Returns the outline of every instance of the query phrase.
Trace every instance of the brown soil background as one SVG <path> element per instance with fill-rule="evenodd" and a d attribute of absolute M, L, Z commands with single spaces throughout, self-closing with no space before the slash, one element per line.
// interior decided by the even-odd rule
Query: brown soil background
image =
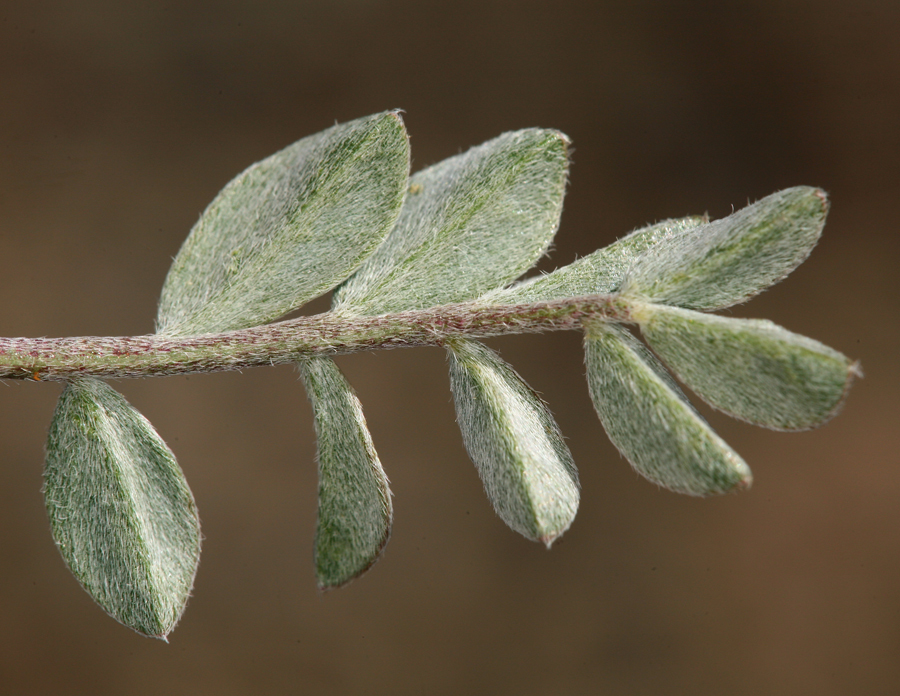
<path fill-rule="evenodd" d="M 900 163 L 900 3 L 785 0 L 721 3 L 322 0 L 318 2 L 11 2 L 0 5 L 0 335 L 115 335 L 149 333 L 167 265 L 207 202 L 239 170 L 293 141 L 330 125 L 389 108 L 404 107 L 417 169 L 515 128 L 536 125 L 563 129 L 576 145 L 567 204 L 554 254 L 541 267 L 562 265 L 649 221 L 706 211 L 716 218 L 780 188 L 805 183 L 827 189 L 833 205 L 823 240 L 808 262 L 785 282 L 732 313 L 770 319 L 861 359 L 865 372 L 839 417 L 816 432 L 771 433 L 710 413 L 712 425 L 749 461 L 757 480 L 751 492 L 702 501 L 670 494 L 638 478 L 607 441 L 589 402 L 577 334 L 510 338 L 492 341 L 551 405 L 580 467 L 584 497 L 574 528 L 549 552 L 513 534 L 494 516 L 456 430 L 443 353 L 435 349 L 371 354 L 339 360 L 363 400 L 371 430 L 395 491 L 395 530 L 383 560 L 363 579 L 326 596 L 316 592 L 311 559 L 315 512 L 315 448 L 310 411 L 295 372 L 288 368 L 115 384 L 156 426 L 178 457 L 199 503 L 206 542 L 193 598 L 169 645 L 140 637 L 102 614 L 68 573 L 50 538 L 40 491 L 43 442 L 59 386 L 15 383 L 0 384 L 0 692 L 12 694 L 700 694 L 895 694 L 900 678 L 900 504 L 897 203 Z"/>

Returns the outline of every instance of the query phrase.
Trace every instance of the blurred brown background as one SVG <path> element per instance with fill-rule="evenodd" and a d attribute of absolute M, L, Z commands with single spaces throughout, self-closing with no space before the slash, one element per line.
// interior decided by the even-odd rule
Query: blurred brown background
<path fill-rule="evenodd" d="M 861 359 L 865 372 L 839 417 L 820 430 L 798 434 L 771 433 L 710 413 L 712 425 L 749 461 L 757 480 L 751 492 L 701 501 L 662 491 L 636 476 L 607 441 L 587 397 L 578 335 L 514 337 L 492 342 L 549 401 L 581 469 L 584 498 L 578 519 L 551 553 L 515 535 L 493 515 L 456 429 L 443 356 L 437 349 L 360 355 L 339 361 L 357 389 L 395 494 L 395 532 L 382 561 L 363 579 L 326 596 L 316 591 L 311 558 L 315 515 L 315 448 L 310 411 L 295 373 L 288 368 L 115 384 L 154 423 L 176 453 L 198 499 L 206 540 L 194 596 L 169 645 L 137 636 L 99 610 L 68 573 L 50 538 L 40 491 L 43 441 L 59 387 L 32 383 L 0 385 L 0 692 L 12 694 L 896 694 L 900 680 L 900 460 L 897 449 L 898 389 L 897 197 L 900 169 L 900 3 L 782 0 L 731 3 L 319 0 L 284 2 L 29 2 L 0 4 L 0 335 L 148 334 L 169 261 L 206 204 L 241 168 L 331 124 L 390 108 L 405 108 L 417 169 L 511 129 L 537 125 L 562 129 L 575 141 L 571 184 L 556 250 L 544 268 L 568 262 L 647 222 L 706 211 L 716 218 L 782 187 L 809 183 L 829 190 L 833 205 L 822 244 L 790 279 L 733 314 L 766 317 Z"/>

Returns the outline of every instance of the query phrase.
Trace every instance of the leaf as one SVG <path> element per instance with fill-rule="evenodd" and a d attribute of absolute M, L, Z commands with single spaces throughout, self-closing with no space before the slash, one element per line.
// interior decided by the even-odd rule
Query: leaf
<path fill-rule="evenodd" d="M 199 522 L 193 497 L 172 453 L 148 421 L 119 394 L 98 379 L 81 378 L 69 382 L 60 398 L 50 428 L 46 452 L 44 496 L 54 539 L 70 570 L 96 602 L 115 619 L 141 633 L 165 639 L 180 618 L 190 593 L 199 560 L 200 544 Z"/>
<path fill-rule="evenodd" d="M 595 409 L 611 440 L 636 471 L 650 480 L 673 491 L 694 495 L 705 495 L 749 487 L 752 477 L 746 464 L 708 425 L 692 406 L 662 366 L 640 342 L 619 325 L 600 323 L 590 326 L 585 336 L 587 379 Z"/>
<path fill-rule="evenodd" d="M 784 278 L 806 259 L 821 235 L 828 208 L 827 195 L 818 188 L 796 187 L 773 194 L 723 219 L 700 226 L 685 234 L 673 237 L 654 246 L 636 263 L 622 289 L 621 293 L 653 303 L 702 310 L 722 308 L 743 302 Z"/>
<path fill-rule="evenodd" d="M 703 217 L 687 217 L 679 219 L 668 220 L 634 231 L 611 245 L 596 251 L 548 274 L 531 278 L 511 287 L 490 292 L 481 299 L 492 304 L 509 304 L 543 302 L 597 294 L 610 294 L 617 291 L 628 271 L 639 257 L 650 248 L 664 240 L 672 239 L 706 222 Z"/>
<path fill-rule="evenodd" d="M 684 383 L 711 405 L 736 417 L 755 424 L 783 430 L 805 429 L 819 425 L 835 415 L 858 369 L 846 356 L 814 340 L 790 332 L 766 320 L 748 320 L 703 314 L 689 310 L 649 305 L 635 310 L 634 315 L 647 342 Z"/>
<path fill-rule="evenodd" d="M 358 398 L 335 363 L 329 358 L 315 358 L 298 363 L 314 412 L 318 451 L 319 484 L 318 493 L 319 502 L 315 548 L 315 561 L 319 588 L 328 589 L 346 584 L 360 575 L 376 562 L 389 538 L 392 519 L 392 507 L 389 483 L 374 448 Z"/>
<path fill-rule="evenodd" d="M 335 292 L 334 307 L 344 312 L 369 315 L 423 308 L 472 299 L 521 275 L 537 261 L 546 250 L 558 226 L 565 189 L 568 141 L 563 134 L 553 130 L 529 129 L 506 134 L 411 176 L 409 192 L 395 227 L 380 248 Z"/>
<path fill-rule="evenodd" d="M 544 404 L 507 363 L 486 346 L 474 341 L 462 340 L 449 345 L 451 386 L 465 446 L 481 477 L 487 494 L 497 514 L 514 530 L 531 540 L 544 542 L 548 546 L 570 526 L 577 511 L 580 496 L 577 470 L 555 422 Z"/>
<path fill-rule="evenodd" d="M 162 291 L 157 322 L 158 332 L 173 335 L 187 335 L 250 327 L 271 321 L 325 292 L 347 278 L 387 235 L 399 212 L 407 182 L 409 162 L 408 138 L 398 113 L 387 112 L 334 127 L 301 140 L 244 171 L 221 191 L 195 225 L 172 265 Z"/>

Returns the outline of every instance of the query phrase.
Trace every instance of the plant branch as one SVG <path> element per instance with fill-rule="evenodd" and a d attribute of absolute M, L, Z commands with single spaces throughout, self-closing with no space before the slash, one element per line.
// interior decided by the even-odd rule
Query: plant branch
<path fill-rule="evenodd" d="M 259 366 L 290 363 L 314 356 L 346 354 L 379 349 L 441 345 L 454 338 L 483 338 L 511 334 L 580 329 L 589 320 L 627 321 L 628 306 L 615 295 L 596 295 L 549 302 L 489 306 L 471 302 L 369 317 L 329 312 L 231 332 L 182 337 L 163 334 L 127 337 L 0 338 L 0 379 L 65 380 L 80 376 L 127 378 L 191 374 L 235 370 Z"/>

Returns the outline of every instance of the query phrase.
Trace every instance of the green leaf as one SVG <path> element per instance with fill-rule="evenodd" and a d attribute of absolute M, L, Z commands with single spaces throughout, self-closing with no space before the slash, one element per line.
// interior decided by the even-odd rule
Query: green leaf
<path fill-rule="evenodd" d="M 392 507 L 389 483 L 375 451 L 358 398 L 335 363 L 329 358 L 314 358 L 299 363 L 300 372 L 314 411 L 318 450 L 317 456 L 319 473 L 317 529 L 315 543 L 315 561 L 318 584 L 323 589 L 338 587 L 356 578 L 373 565 L 380 555 L 389 538 L 392 519 Z"/>
<path fill-rule="evenodd" d="M 496 290 L 485 295 L 482 299 L 487 303 L 505 304 L 528 303 L 559 300 L 575 297 L 616 292 L 628 272 L 638 258 L 650 248 L 662 241 L 674 238 L 706 222 L 703 217 L 688 217 L 668 220 L 636 230 L 611 245 L 596 251 L 548 274 L 534 277 L 508 288 Z"/>
<path fill-rule="evenodd" d="M 615 324 L 598 323 L 590 326 L 585 336 L 587 376 L 591 396 L 598 415 L 613 443 L 638 472 L 650 480 L 673 491 L 694 495 L 705 495 L 749 487 L 752 477 L 746 464 L 709 426 L 690 404 L 670 376 L 649 351 L 626 330 Z"/>
<path fill-rule="evenodd" d="M 403 123 L 396 112 L 388 112 L 340 125 L 304 139 L 250 167 L 226 186 L 205 211 L 178 253 L 163 287 L 157 321 L 158 332 L 175 336 L 222 331 L 259 325 L 275 319 L 339 284 L 380 244 L 396 220 L 406 188 L 409 164 L 409 146 Z"/>
<path fill-rule="evenodd" d="M 80 378 L 70 382 L 61 395 L 50 428 L 46 452 L 44 496 L 54 539 L 70 570 L 96 602 L 115 619 L 141 633 L 165 639 L 180 618 L 190 593 L 199 559 L 200 545 L 199 523 L 194 500 L 175 458 L 149 422 L 119 394 L 98 379 Z"/>
<path fill-rule="evenodd" d="M 821 235 L 828 208 L 827 195 L 818 188 L 796 187 L 773 194 L 725 218 L 698 227 L 686 234 L 675 236 L 650 248 L 629 273 L 621 293 L 654 303 L 696 309 L 718 309 L 743 302 L 784 278 L 806 259 Z"/>
<path fill-rule="evenodd" d="M 373 315 L 470 300 L 517 277 L 533 265 L 546 250 L 559 224 L 568 163 L 568 141 L 563 134 L 553 130 L 530 129 L 506 134 L 413 175 L 398 222 L 383 244 L 335 294 L 334 308 L 351 313 Z"/>
<path fill-rule="evenodd" d="M 689 310 L 649 305 L 638 309 L 633 313 L 648 344 L 685 384 L 711 405 L 736 417 L 755 424 L 783 430 L 805 429 L 821 424 L 837 412 L 858 369 L 846 356 L 814 340 L 790 332 L 766 320 L 748 320 L 703 314 Z"/>
<path fill-rule="evenodd" d="M 570 526 L 577 511 L 580 496 L 577 470 L 556 424 L 544 403 L 496 353 L 478 342 L 463 340 L 449 344 L 451 386 L 465 446 L 481 477 L 487 494 L 497 513 L 511 528 L 531 540 L 544 542 L 548 546 Z"/>

